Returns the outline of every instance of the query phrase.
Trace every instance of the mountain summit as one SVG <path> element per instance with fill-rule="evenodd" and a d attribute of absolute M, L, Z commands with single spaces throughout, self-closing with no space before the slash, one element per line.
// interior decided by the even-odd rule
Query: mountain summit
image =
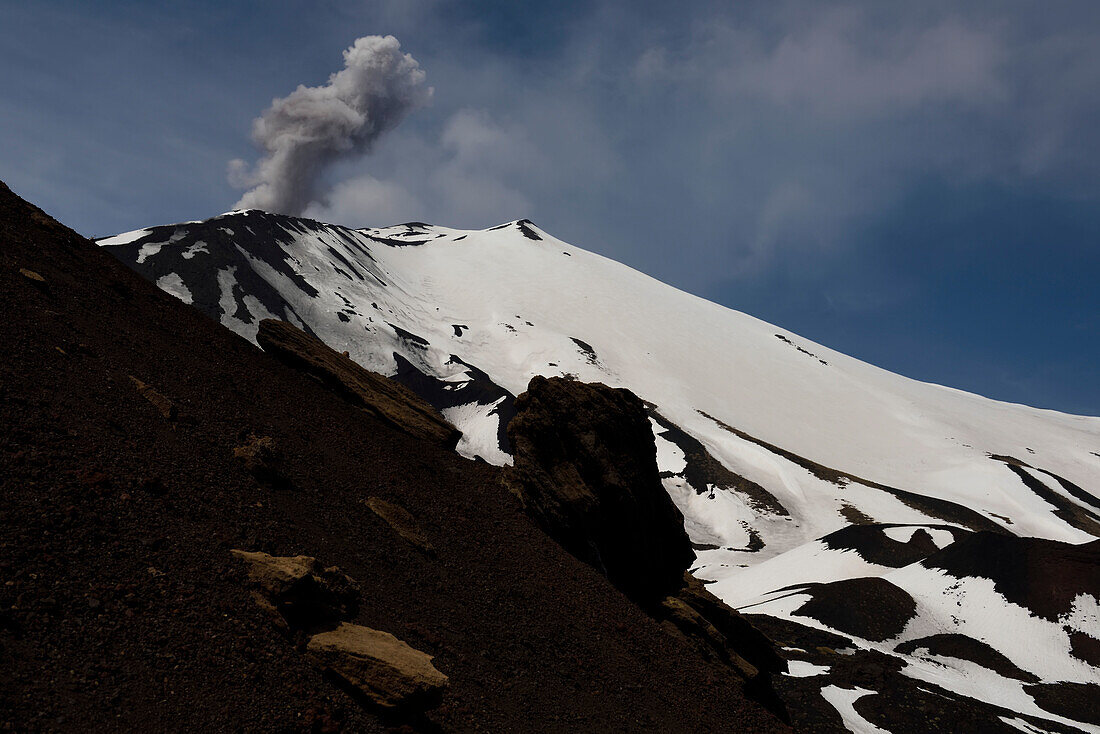
<path fill-rule="evenodd" d="M 512 462 L 506 432 L 518 396 L 535 376 L 557 376 L 627 388 L 646 401 L 663 484 L 682 514 L 697 556 L 692 573 L 723 601 L 758 617 L 774 638 L 789 641 L 794 663 L 788 694 L 811 708 L 822 705 L 835 716 L 902 731 L 914 715 L 900 700 L 952 699 L 959 722 L 1089 723 L 1073 697 L 1100 695 L 1100 573 L 1100 420 L 1010 404 L 892 374 L 739 312 L 677 290 L 624 265 L 562 242 L 524 219 L 477 232 L 413 223 L 378 229 L 352 229 L 249 209 L 191 223 L 159 226 L 102 239 L 97 243 L 152 282 L 251 341 L 265 318 L 288 320 L 369 369 L 392 376 L 424 397 L 463 433 L 458 452 L 498 465 Z M 1042 577 L 1057 568 L 1078 569 L 1060 577 L 1062 602 L 1044 608 Z M 880 671 L 869 680 L 845 654 L 843 649 Z"/>

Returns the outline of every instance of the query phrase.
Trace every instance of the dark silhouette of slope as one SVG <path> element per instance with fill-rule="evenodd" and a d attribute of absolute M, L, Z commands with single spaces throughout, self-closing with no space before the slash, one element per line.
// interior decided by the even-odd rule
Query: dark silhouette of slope
<path fill-rule="evenodd" d="M 488 731 L 775 731 L 784 725 L 743 696 L 737 679 L 664 631 L 603 578 L 538 531 L 500 484 L 498 470 L 394 431 L 157 288 L 0 185 L 0 479 L 0 724 L 16 730 L 115 730 L 382 731 L 387 725 L 323 676 L 252 600 L 231 549 L 310 555 L 351 575 L 362 590 L 355 622 L 392 633 L 430 656 L 451 682 L 440 704 L 411 725 L 421 730 Z M 369 497 L 396 503 L 414 517 L 436 553 L 432 556 L 405 541 L 365 503 Z M 243 445 L 270 448 L 286 481 L 273 486 L 233 453 Z"/>

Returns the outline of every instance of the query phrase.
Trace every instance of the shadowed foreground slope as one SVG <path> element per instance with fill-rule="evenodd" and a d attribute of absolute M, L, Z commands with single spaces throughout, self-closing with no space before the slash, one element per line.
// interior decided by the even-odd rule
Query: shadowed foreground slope
<path fill-rule="evenodd" d="M 448 730 L 545 730 L 774 731 L 783 725 L 742 695 L 737 679 L 669 635 L 599 576 L 536 529 L 500 484 L 498 471 L 392 430 L 141 279 L 107 254 L 0 186 L 0 342 L 0 675 L 0 722 L 16 729 L 107 730 L 115 729 L 382 730 L 385 724 L 323 677 L 252 601 L 231 548 L 316 557 L 356 578 L 362 593 L 355 621 L 393 634 L 429 654 L 451 681 L 441 703 L 415 726 Z M 371 496 L 398 505 L 416 519 L 434 550 L 434 557 L 401 537 L 366 504 Z M 265 437 L 278 455 L 280 482 L 266 481 L 232 450 Z"/>

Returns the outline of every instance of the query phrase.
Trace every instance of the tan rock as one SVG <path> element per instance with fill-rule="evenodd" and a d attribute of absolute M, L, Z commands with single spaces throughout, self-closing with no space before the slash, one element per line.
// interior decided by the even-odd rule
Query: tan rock
<path fill-rule="evenodd" d="M 373 703 L 383 708 L 428 704 L 440 695 L 449 679 L 432 665 L 432 657 L 412 647 L 390 634 L 355 624 L 341 623 L 336 629 L 313 636 L 308 642 L 307 651 L 319 665 L 335 674 L 360 691 Z"/>
<path fill-rule="evenodd" d="M 270 436 L 258 436 L 254 434 L 250 434 L 246 442 L 242 445 L 233 449 L 233 456 L 240 460 L 251 470 L 255 470 L 271 461 L 277 454 L 274 441 Z"/>
<path fill-rule="evenodd" d="M 377 497 L 372 496 L 366 500 L 366 504 L 376 515 L 387 523 L 397 534 L 410 543 L 430 554 L 434 554 L 434 549 L 427 536 L 412 514 L 400 506 Z"/>
<path fill-rule="evenodd" d="M 268 596 L 277 597 L 284 594 L 297 583 L 322 570 L 320 563 L 315 558 L 302 555 L 291 557 L 278 557 L 262 552 L 253 552 L 235 549 L 231 553 L 248 564 L 249 580 Z"/>
<path fill-rule="evenodd" d="M 315 558 L 307 556 L 279 557 L 260 552 L 232 550 L 232 554 L 247 564 L 250 583 L 256 587 L 257 601 L 264 608 L 277 612 L 283 626 L 293 629 L 307 629 L 335 622 L 354 613 L 358 599 L 358 588 L 356 582 L 335 567 L 324 568 Z"/>
<path fill-rule="evenodd" d="M 158 409 L 165 418 L 169 420 L 175 419 L 177 412 L 177 407 L 172 401 L 141 380 L 131 375 L 129 378 L 132 382 L 139 393 L 147 400 Z"/>
<path fill-rule="evenodd" d="M 743 616 L 706 590 L 705 585 L 689 573 L 684 574 L 685 585 L 677 595 L 678 599 L 696 611 L 724 637 L 730 649 L 762 671 L 770 673 L 787 673 L 787 663 L 774 642 L 755 627 Z"/>

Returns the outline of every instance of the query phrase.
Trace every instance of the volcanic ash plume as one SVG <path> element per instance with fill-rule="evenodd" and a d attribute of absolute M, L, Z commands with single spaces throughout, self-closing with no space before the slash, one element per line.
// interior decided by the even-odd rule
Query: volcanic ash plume
<path fill-rule="evenodd" d="M 424 85 L 425 73 L 411 55 L 401 53 L 399 41 L 392 36 L 367 36 L 358 39 L 344 52 L 345 68 L 331 76 L 327 85 L 318 87 L 300 86 L 288 96 L 274 100 L 269 108 L 253 124 L 252 137 L 265 153 L 252 170 L 242 159 L 231 161 L 229 169 L 231 183 L 249 188 L 236 205 L 237 209 L 255 208 L 297 216 L 312 202 L 323 196 L 324 192 L 318 190 L 321 175 L 327 167 L 339 159 L 367 153 L 380 135 L 399 124 L 409 111 L 429 101 L 433 89 Z"/>

